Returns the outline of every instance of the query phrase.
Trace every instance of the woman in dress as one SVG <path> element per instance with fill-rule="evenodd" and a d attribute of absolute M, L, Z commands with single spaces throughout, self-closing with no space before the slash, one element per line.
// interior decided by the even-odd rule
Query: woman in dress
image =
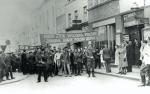
<path fill-rule="evenodd" d="M 100 57 L 101 63 L 103 67 L 104 69 L 105 67 L 105 61 L 103 59 L 103 48 L 101 48 L 100 51 Z"/>
<path fill-rule="evenodd" d="M 115 65 L 119 66 L 118 67 L 119 72 L 117 73 L 121 73 L 121 69 L 119 59 L 119 47 L 120 49 L 119 45 L 116 45 L 115 48 L 116 48 L 115 55 Z"/>
<path fill-rule="evenodd" d="M 127 67 L 128 67 L 126 53 L 126 46 L 124 42 L 123 45 L 122 43 L 119 51 L 119 59 L 120 65 L 119 65 L 121 68 L 121 74 L 124 74 L 124 76 L 127 72 Z"/>

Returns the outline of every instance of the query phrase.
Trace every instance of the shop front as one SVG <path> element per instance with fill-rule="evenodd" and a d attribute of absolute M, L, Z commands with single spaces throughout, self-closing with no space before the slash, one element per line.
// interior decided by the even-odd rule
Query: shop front
<path fill-rule="evenodd" d="M 125 14 L 124 16 L 123 14 L 124 24 L 125 34 L 129 35 L 129 41 L 130 39 L 133 43 L 135 39 L 140 43 L 140 42 L 143 38 L 143 34 L 142 29 L 144 28 L 144 24 L 141 19 L 144 18 L 144 11 L 145 10 L 141 9 L 139 10 Z"/>
<path fill-rule="evenodd" d="M 140 66 L 141 64 L 140 60 L 139 62 L 140 56 L 140 52 L 141 42 L 143 39 L 143 32 L 144 24 L 143 20 L 144 16 L 144 9 L 137 9 L 133 11 L 134 10 L 132 10 L 128 12 L 123 15 L 123 19 L 124 31 L 125 29 L 124 35 L 129 36 L 129 40 L 127 40 L 132 42 L 132 45 L 130 46 L 132 49 L 132 55 L 133 61 L 133 65 Z"/>
<path fill-rule="evenodd" d="M 114 55 L 115 57 L 114 53 L 115 55 L 115 49 L 116 39 L 115 35 L 116 37 L 116 29 L 115 18 L 110 18 L 112 19 L 106 19 L 108 20 L 98 22 L 93 24 L 93 28 L 95 32 L 96 30 L 98 33 L 97 40 L 96 38 L 96 43 L 95 47 L 99 49 L 105 48 L 104 47 L 106 44 L 110 50 L 111 48 L 112 55 L 113 57 L 111 58 L 115 58 Z"/>

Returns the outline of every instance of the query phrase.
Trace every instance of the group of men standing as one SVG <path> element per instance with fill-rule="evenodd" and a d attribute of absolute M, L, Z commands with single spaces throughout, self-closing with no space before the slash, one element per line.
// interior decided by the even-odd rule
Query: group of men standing
<path fill-rule="evenodd" d="M 89 77 L 90 77 L 92 73 L 92 76 L 95 77 L 94 72 L 95 65 L 95 61 L 99 62 L 98 61 L 97 59 L 96 61 L 94 49 L 90 46 L 87 48 L 83 49 L 79 48 L 72 50 L 68 47 L 64 47 L 63 49 L 58 48 L 57 50 L 50 47 L 42 47 L 37 49 L 33 52 L 30 52 L 28 53 L 24 50 L 21 56 L 22 66 L 21 71 L 22 69 L 23 74 L 32 73 L 37 73 L 38 75 L 38 77 L 37 82 L 41 82 L 41 78 L 43 74 L 44 77 L 44 81 L 46 82 L 48 81 L 48 77 L 59 76 L 72 77 L 74 74 L 74 76 L 78 76 L 82 74 L 83 73 L 83 69 L 85 66 L 86 72 L 87 72 Z"/>
<path fill-rule="evenodd" d="M 14 79 L 13 75 L 13 71 L 12 73 L 13 69 L 13 65 L 15 61 L 14 62 L 13 54 L 11 53 L 4 53 L 2 50 L 0 53 L 0 82 L 4 81 L 4 77 L 6 77 L 6 80 L 9 80 Z"/>

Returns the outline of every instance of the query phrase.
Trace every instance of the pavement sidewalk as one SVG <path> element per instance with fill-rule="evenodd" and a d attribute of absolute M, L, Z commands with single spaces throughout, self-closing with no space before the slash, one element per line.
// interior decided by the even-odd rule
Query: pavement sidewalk
<path fill-rule="evenodd" d="M 114 65 L 112 65 L 111 68 L 111 73 L 106 73 L 106 71 L 104 67 L 103 67 L 100 69 L 95 69 L 95 72 L 101 74 L 112 76 L 119 77 L 119 78 L 123 78 L 133 80 L 140 81 L 140 68 L 138 68 L 134 66 L 133 67 L 132 72 L 129 72 L 125 75 L 117 74 L 118 72 L 118 67 Z"/>
<path fill-rule="evenodd" d="M 6 80 L 5 76 L 4 79 L 6 81 L 2 81 L 0 84 L 1 85 L 3 85 L 17 82 L 21 81 L 27 78 L 28 76 L 29 75 L 24 75 L 21 73 L 16 72 L 14 73 L 13 74 L 15 78 L 15 79 L 10 80 Z"/>

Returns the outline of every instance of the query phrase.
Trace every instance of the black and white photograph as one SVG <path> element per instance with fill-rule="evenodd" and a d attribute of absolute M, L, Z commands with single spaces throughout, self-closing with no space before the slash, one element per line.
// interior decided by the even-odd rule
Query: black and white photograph
<path fill-rule="evenodd" d="M 150 0 L 0 0 L 0 93 L 3 94 L 142 94 L 150 92 Z"/>

